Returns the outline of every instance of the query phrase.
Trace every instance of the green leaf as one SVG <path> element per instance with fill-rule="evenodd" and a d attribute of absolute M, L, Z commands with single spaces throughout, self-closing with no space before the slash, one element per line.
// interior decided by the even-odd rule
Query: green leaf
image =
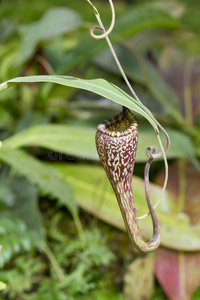
<path fill-rule="evenodd" d="M 163 10 L 161 9 L 150 7 L 141 6 L 139 7 L 134 7 L 127 12 L 116 22 L 116 26 L 115 28 L 117 33 L 126 37 L 130 35 L 132 36 L 134 34 L 144 30 L 147 30 L 155 28 L 163 28 L 174 29 L 179 27 L 179 22 L 173 18 Z"/>
<path fill-rule="evenodd" d="M 0 41 L 2 45 L 14 32 L 16 28 L 16 26 L 15 21 L 14 23 L 12 19 L 9 20 L 5 18 L 6 19 L 2 19 L 0 23 L 0 33 L 1 31 L 0 37 Z"/>
<path fill-rule="evenodd" d="M 13 149 L 32 146 L 38 146 L 50 149 L 49 156 L 51 160 L 61 159 L 65 155 L 75 156 L 77 158 L 99 160 L 96 149 L 95 138 L 96 128 L 84 126 L 70 125 L 49 125 L 45 124 L 32 127 L 20 132 L 9 138 L 3 141 L 3 147 Z M 188 136 L 178 131 L 173 130 L 169 128 L 167 130 L 171 139 L 171 146 L 167 154 L 168 159 L 186 157 L 194 157 L 195 153 L 194 147 Z M 149 145 L 155 144 L 159 150 L 159 145 L 154 132 L 151 127 L 143 126 L 138 125 L 138 130 L 139 132 L 138 147 L 136 159 L 137 162 L 147 162 L 146 150 Z"/>
<path fill-rule="evenodd" d="M 22 83 L 45 82 L 49 82 L 85 90 L 92 92 L 107 98 L 117 103 L 125 106 L 140 114 L 148 120 L 154 128 L 157 128 L 156 124 L 148 114 L 144 110 L 138 103 L 135 99 L 113 84 L 108 82 L 103 79 L 93 79 L 91 80 L 81 79 L 69 76 L 49 75 L 44 76 L 28 76 L 15 78 L 5 82 L 0 85 L 0 91 L 8 88 L 14 85 L 17 85 Z"/>
<path fill-rule="evenodd" d="M 56 171 L 45 165 L 43 163 L 24 152 L 23 151 L 10 149 L 5 147 L 0 149 L 0 158 L 3 162 L 8 164 L 33 183 L 37 185 L 43 192 L 59 200 L 61 204 L 66 206 L 74 217 L 77 213 L 77 208 L 76 204 L 73 200 L 71 194 L 71 190 L 68 184 L 61 179 Z"/>
<path fill-rule="evenodd" d="M 52 150 L 48 155 L 51 160 L 59 159 L 59 155 L 72 155 L 79 158 L 98 160 L 95 142 L 95 128 L 79 126 L 67 125 L 39 125 L 20 132 L 7 139 L 3 141 L 3 147 L 5 148 L 14 149 L 28 146 L 32 146 L 36 145 L 42 147 Z"/>
<path fill-rule="evenodd" d="M 19 58 L 17 59 L 17 63 L 24 63 L 28 59 L 29 59 L 34 52 L 36 47 L 38 44 L 49 40 L 59 36 L 59 35 L 73 31 L 81 25 L 81 17 L 74 11 L 68 8 L 62 7 L 59 7 L 48 10 L 40 20 L 34 23 L 22 27 L 22 49 Z"/>
<path fill-rule="evenodd" d="M 38 193 L 36 187 L 33 185 L 23 177 L 14 177 L 14 189 L 16 202 L 15 204 L 18 217 L 24 221 L 27 226 L 33 233 L 38 243 L 40 242 L 44 242 L 46 237 L 45 236 L 45 230 L 42 221 L 42 219 L 38 204 Z"/>
<path fill-rule="evenodd" d="M 6 217 L 8 213 L 10 218 L 16 217 L 20 219 L 25 223 L 27 227 L 33 234 L 38 243 L 45 240 L 44 229 L 38 205 L 38 191 L 36 187 L 23 177 L 16 176 L 10 171 L 10 167 L 6 166 L 6 167 L 1 168 L 0 179 L 0 195 L 1 211 Z"/>
<path fill-rule="evenodd" d="M 74 197 L 80 207 L 104 221 L 120 229 L 125 230 L 124 223 L 112 188 L 102 168 L 97 166 L 66 164 L 54 164 L 53 168 L 60 171 L 60 176 L 74 186 Z M 170 201 L 172 201 L 170 194 L 165 193 L 165 197 L 157 210 L 158 219 L 162 227 L 162 245 L 172 249 L 188 251 L 195 251 L 200 250 L 200 242 L 199 238 L 200 232 L 200 226 L 193 228 L 190 226 L 187 218 L 180 218 L 174 214 L 171 214 L 168 206 Z M 133 192 L 135 201 L 139 214 L 143 214 L 147 212 L 144 193 L 144 181 L 137 177 L 133 176 Z M 141 231 L 144 237 L 149 239 L 152 233 L 152 226 L 150 218 L 148 218 L 140 222 Z M 153 202 L 157 201 L 158 198 L 161 193 L 162 188 L 154 184 L 150 184 L 150 189 Z"/>

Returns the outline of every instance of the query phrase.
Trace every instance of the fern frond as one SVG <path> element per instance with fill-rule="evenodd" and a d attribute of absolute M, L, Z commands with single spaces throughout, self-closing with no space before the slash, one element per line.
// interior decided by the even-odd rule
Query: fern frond
<path fill-rule="evenodd" d="M 31 232 L 27 227 L 24 222 L 19 219 L 12 219 L 12 220 L 4 217 L 4 218 L 0 220 L 0 242 L 3 246 L 0 257 L 0 267 L 1 267 L 6 263 L 14 256 L 19 253 L 23 251 L 27 252 L 31 250 L 33 248 L 34 244 L 34 240 L 33 236 Z"/>

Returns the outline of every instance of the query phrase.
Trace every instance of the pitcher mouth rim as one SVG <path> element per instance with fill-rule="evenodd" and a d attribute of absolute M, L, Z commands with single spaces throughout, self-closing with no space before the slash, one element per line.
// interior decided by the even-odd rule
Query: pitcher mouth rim
<path fill-rule="evenodd" d="M 108 119 L 98 125 L 97 130 L 102 133 L 108 136 L 116 137 L 120 137 L 125 136 L 131 134 L 135 131 L 137 130 L 138 125 L 137 120 L 133 113 L 128 109 L 125 107 L 123 107 L 123 110 L 117 115 L 110 119 Z M 108 129 L 109 126 L 123 121 L 126 118 L 128 118 L 130 125 L 127 129 L 120 131 L 113 131 Z"/>

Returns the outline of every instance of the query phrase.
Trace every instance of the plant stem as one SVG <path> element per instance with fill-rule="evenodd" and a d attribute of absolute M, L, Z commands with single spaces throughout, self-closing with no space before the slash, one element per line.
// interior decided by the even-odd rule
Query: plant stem
<path fill-rule="evenodd" d="M 55 75 L 56 74 L 49 62 L 41 55 L 38 55 L 37 54 L 36 59 L 45 69 L 48 73 L 48 74 L 53 75 Z"/>
<path fill-rule="evenodd" d="M 73 214 L 73 218 L 76 225 L 78 231 L 79 237 L 82 243 L 82 247 L 85 248 L 86 246 L 86 241 L 84 233 L 83 228 L 78 215 L 77 214 Z"/>
<path fill-rule="evenodd" d="M 179 191 L 178 202 L 177 213 L 182 213 L 184 211 L 185 203 L 186 198 L 185 197 L 186 184 L 185 167 L 185 161 L 181 160 L 178 163 L 178 168 L 179 186 Z"/>
<path fill-rule="evenodd" d="M 92 9 L 96 16 L 97 15 L 99 14 L 97 9 L 96 8 L 91 2 L 90 0 L 85 0 L 87 3 Z"/>
<path fill-rule="evenodd" d="M 56 259 L 52 252 L 47 244 L 48 243 L 43 243 L 42 246 L 42 248 L 49 260 L 51 264 L 57 275 L 59 281 L 64 281 L 65 277 L 63 272 Z"/>
<path fill-rule="evenodd" d="M 193 118 L 192 103 L 192 99 L 191 80 L 191 76 L 193 64 L 193 59 L 189 58 L 186 62 L 184 70 L 184 91 L 184 97 L 185 111 L 186 123 L 189 125 L 193 125 Z"/>

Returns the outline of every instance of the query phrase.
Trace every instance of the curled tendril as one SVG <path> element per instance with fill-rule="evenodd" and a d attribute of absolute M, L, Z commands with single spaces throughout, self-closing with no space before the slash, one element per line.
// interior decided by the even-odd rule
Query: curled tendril
<path fill-rule="evenodd" d="M 153 160 L 152 155 L 154 155 L 157 151 L 157 147 L 153 145 L 150 145 L 146 150 L 146 154 L 149 159 L 145 166 L 145 172 L 144 176 L 145 186 L 145 192 L 147 203 L 151 203 L 151 201 L 149 189 L 149 172 L 150 166 Z M 145 218 L 150 215 L 151 212 L 149 210 L 149 212 L 140 217 L 137 217 L 137 220 L 141 220 Z M 155 208 L 158 204 L 158 203 L 152 208 L 156 209 Z"/>
<path fill-rule="evenodd" d="M 154 145 L 149 146 L 146 150 L 146 153 L 147 157 L 151 158 L 152 160 L 152 155 L 154 155 L 157 151 L 157 147 Z"/>
<path fill-rule="evenodd" d="M 90 34 L 92 38 L 99 40 L 105 38 L 107 42 L 112 54 L 124 80 L 126 83 L 130 91 L 134 97 L 138 102 L 144 110 L 152 119 L 161 130 L 164 134 L 166 138 L 166 145 L 164 149 L 156 126 L 153 127 L 155 131 L 161 148 L 161 152 L 157 153 L 157 147 L 153 145 L 149 146 L 146 151 L 146 154 L 149 159 L 146 165 L 145 170 L 145 190 L 147 198 L 149 194 L 149 172 L 150 166 L 153 160 L 158 158 L 163 157 L 165 165 L 165 180 L 164 182 L 161 196 L 153 207 L 155 209 L 158 205 L 164 194 L 166 187 L 168 179 L 168 165 L 166 155 L 165 153 L 167 152 L 170 146 L 170 139 L 168 134 L 162 126 L 155 118 L 152 114 L 141 101 L 135 92 L 130 83 L 120 63 L 112 45 L 110 41 L 109 36 L 114 26 L 115 20 L 115 13 L 114 6 L 112 0 L 109 1 L 111 7 L 112 17 L 110 28 L 106 31 L 102 22 L 100 16 L 96 7 L 92 4 L 90 0 L 85 0 L 90 4 L 95 12 L 96 17 L 99 24 L 99 26 L 93 26 L 90 30 Z M 95 35 L 93 30 L 99 30 L 103 32 L 103 35 Z M 146 218 L 150 213 L 149 211 L 148 213 L 136 219 L 140 220 Z"/>
<path fill-rule="evenodd" d="M 105 38 L 105 34 L 110 34 L 106 32 L 105 31 L 102 27 L 98 26 L 94 26 L 90 28 L 89 31 L 90 36 L 94 39 L 99 40 Z M 96 30 L 98 30 L 103 32 L 103 34 L 99 35 L 95 35 L 94 32 Z"/>
<path fill-rule="evenodd" d="M 89 32 L 91 37 L 97 40 L 99 40 L 103 39 L 110 34 L 113 29 L 115 22 L 115 13 L 114 6 L 112 0 L 109 0 L 110 5 L 111 9 L 112 17 L 111 23 L 109 28 L 106 32 L 104 28 L 105 27 L 99 26 L 94 26 L 91 28 L 90 28 Z M 94 34 L 95 29 L 96 30 L 99 30 L 103 32 L 101 35 L 98 35 Z M 98 14 L 95 15 L 100 18 L 100 15 Z"/>

